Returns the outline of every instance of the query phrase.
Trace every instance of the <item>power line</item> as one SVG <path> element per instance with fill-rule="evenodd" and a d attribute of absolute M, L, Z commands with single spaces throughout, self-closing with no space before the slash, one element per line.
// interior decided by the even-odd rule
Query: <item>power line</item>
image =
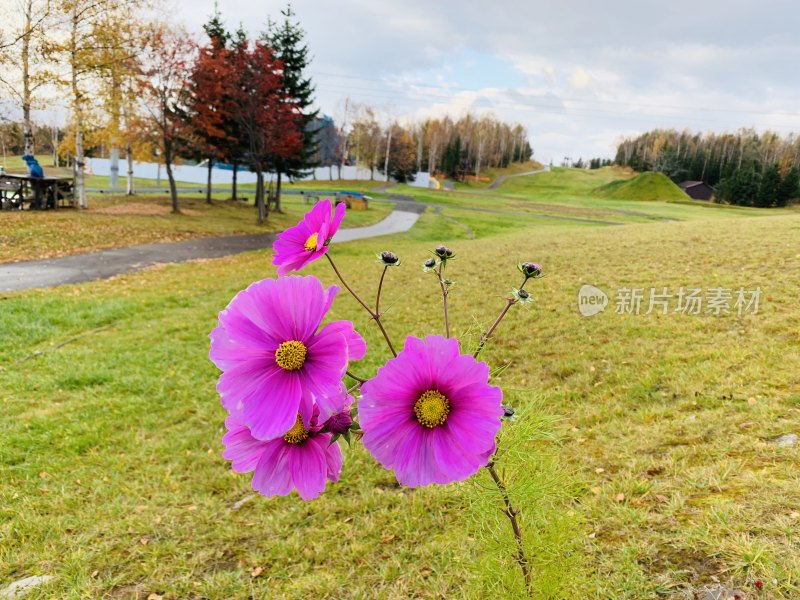
<path fill-rule="evenodd" d="M 650 124 L 655 120 L 672 118 L 695 122 L 720 124 L 730 127 L 738 128 L 742 126 L 741 122 L 735 123 L 729 120 L 714 119 L 702 116 L 693 116 L 669 114 L 633 114 L 629 111 L 616 111 L 605 109 L 595 109 L 576 106 L 549 104 L 527 99 L 517 102 L 498 101 L 484 96 L 491 104 L 490 108 L 513 110 L 535 111 L 539 113 L 564 116 L 603 117 L 611 116 L 626 121 L 637 121 Z M 392 104 L 415 108 L 424 107 L 426 102 L 461 105 L 466 109 L 472 107 L 473 99 L 431 93 L 427 94 L 415 93 L 413 97 L 399 98 L 394 91 L 333 84 L 317 84 L 317 89 L 340 94 L 357 91 L 359 96 L 383 100 L 391 100 Z M 800 122 L 792 125 L 775 123 L 767 126 L 772 129 L 793 130 L 800 129 Z M 770 117 L 770 113 L 758 113 L 763 117 Z"/>
<path fill-rule="evenodd" d="M 763 111 L 755 109 L 746 109 L 693 106 L 633 102 L 605 99 L 589 99 L 566 96 L 559 96 L 559 99 L 572 102 L 597 104 L 595 103 L 611 104 L 630 107 L 709 112 L 754 114 L 762 116 L 779 116 L 800 117 L 800 111 Z M 341 74 L 318 72 L 312 75 L 383 83 L 386 87 L 390 85 L 385 79 Z M 469 92 L 480 94 L 480 89 L 451 86 L 439 86 L 418 83 L 409 85 L 436 90 L 448 91 Z"/>

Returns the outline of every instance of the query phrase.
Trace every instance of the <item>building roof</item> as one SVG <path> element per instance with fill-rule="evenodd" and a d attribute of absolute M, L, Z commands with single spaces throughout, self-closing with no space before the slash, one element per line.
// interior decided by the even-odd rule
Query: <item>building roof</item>
<path fill-rule="evenodd" d="M 707 184 L 706 184 L 702 181 L 684 181 L 677 186 L 683 190 L 700 185 L 709 185 Z M 710 187 L 712 186 L 707 186 Z"/>

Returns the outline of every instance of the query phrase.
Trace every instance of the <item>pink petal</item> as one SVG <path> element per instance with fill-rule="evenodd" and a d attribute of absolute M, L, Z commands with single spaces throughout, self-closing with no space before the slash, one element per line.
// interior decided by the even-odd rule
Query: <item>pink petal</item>
<path fill-rule="evenodd" d="M 353 361 L 360 360 L 366 355 L 366 341 L 355 330 L 352 322 L 344 320 L 329 322 L 320 331 L 318 335 L 324 332 L 337 332 L 343 335 L 347 342 L 347 346 L 348 360 Z"/>
<path fill-rule="evenodd" d="M 318 441 L 324 448 L 326 459 L 327 472 L 326 475 L 328 479 L 334 482 L 338 481 L 341 472 L 343 460 L 341 448 L 337 442 L 330 443 L 331 434 L 321 434 L 313 439 Z"/>
<path fill-rule="evenodd" d="M 338 204 L 337 204 L 334 210 L 334 214 L 329 227 L 328 234 L 327 234 L 329 238 L 333 237 L 337 232 L 346 212 L 346 206 L 343 202 Z"/>
<path fill-rule="evenodd" d="M 378 423 L 365 424 L 366 420 L 363 415 L 359 406 L 360 423 L 364 432 L 362 439 L 363 445 L 374 458 L 386 468 L 392 468 L 399 453 L 413 432 L 422 427 L 418 422 L 407 417 L 394 419 L 391 414 Z"/>
<path fill-rule="evenodd" d="M 423 486 L 432 483 L 448 483 L 449 479 L 440 471 L 436 462 L 433 447 L 433 437 L 431 432 L 421 426 L 410 429 L 410 432 L 399 447 L 393 466 L 397 479 L 401 484 L 411 487 Z"/>
<path fill-rule="evenodd" d="M 242 408 L 242 420 L 251 430 L 253 436 L 259 439 L 268 440 L 282 437 L 295 423 L 300 409 L 302 390 L 299 377 L 294 373 L 283 372 L 271 378 L 269 388 L 262 393 L 261 397 L 256 400 L 251 398 Z"/>
<path fill-rule="evenodd" d="M 443 472 L 447 474 L 448 481 L 461 481 L 476 473 L 481 467 L 488 463 L 488 456 L 484 458 L 469 451 L 460 444 L 457 438 L 451 435 L 447 427 L 437 427 L 432 430 L 433 438 L 433 447 L 435 460 Z"/>
<path fill-rule="evenodd" d="M 256 466 L 252 482 L 253 489 L 266 496 L 286 496 L 292 491 L 293 487 L 290 468 L 289 448 L 290 444 L 286 443 L 282 438 L 267 442 L 263 455 Z"/>
<path fill-rule="evenodd" d="M 242 473 L 253 471 L 262 455 L 268 442 L 259 441 L 254 438 L 248 428 L 238 423 L 234 418 L 229 416 L 225 421 L 225 425 L 228 431 L 222 438 L 222 442 L 226 447 L 222 454 L 223 458 L 232 461 L 232 469 L 237 472 Z"/>
<path fill-rule="evenodd" d="M 303 500 L 310 500 L 317 497 L 326 487 L 327 464 L 324 450 L 312 440 L 299 445 L 295 445 L 289 449 L 291 477 L 294 486 Z"/>

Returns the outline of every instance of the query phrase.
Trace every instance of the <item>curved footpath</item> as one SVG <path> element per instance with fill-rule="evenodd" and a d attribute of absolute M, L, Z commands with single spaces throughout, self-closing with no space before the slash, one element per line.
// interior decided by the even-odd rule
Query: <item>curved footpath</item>
<path fill-rule="evenodd" d="M 140 270 L 158 263 L 175 263 L 198 259 L 218 258 L 270 246 L 276 237 L 274 233 L 202 238 L 183 242 L 147 244 L 50 259 L 13 263 L 0 265 L 0 292 L 17 291 L 36 288 L 43 288 L 107 278 L 120 274 Z M 409 231 L 414 225 L 426 206 L 408 202 L 399 202 L 394 211 L 376 225 L 339 230 L 333 239 L 337 242 L 344 242 Z"/>

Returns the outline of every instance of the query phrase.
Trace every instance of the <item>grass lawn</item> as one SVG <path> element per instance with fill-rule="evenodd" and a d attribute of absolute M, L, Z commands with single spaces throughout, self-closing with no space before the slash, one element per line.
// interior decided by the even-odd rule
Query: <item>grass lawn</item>
<path fill-rule="evenodd" d="M 800 596 L 800 487 L 797 448 L 771 443 L 777 435 L 800 432 L 800 314 L 795 286 L 800 277 L 800 215 L 788 213 L 756 218 L 710 218 L 604 227 L 545 222 L 447 209 L 427 212 L 409 234 L 341 245 L 331 250 L 357 290 L 372 290 L 380 273 L 371 256 L 382 249 L 396 250 L 405 264 L 389 273 L 385 298 L 387 330 L 397 339 L 442 328 L 435 282 L 417 266 L 436 242 L 450 243 L 458 255 L 452 265 L 454 330 L 470 345 L 500 309 L 503 295 L 518 282 L 517 260 L 538 259 L 549 275 L 531 286 L 537 303 L 512 312 L 484 357 L 494 366 L 509 365 L 497 379 L 522 418 L 509 429 L 531 421 L 535 439 L 516 449 L 515 461 L 536 484 L 513 490 L 527 518 L 524 530 L 541 598 L 692 598 L 691 591 L 718 579 L 763 598 L 788 599 Z M 359 448 L 346 452 L 342 480 L 314 502 L 252 496 L 247 477 L 233 474 L 220 456 L 223 413 L 214 390 L 217 372 L 207 359 L 208 333 L 231 296 L 255 279 L 273 275 L 266 250 L 213 261 L 167 266 L 96 283 L 5 295 L 0 314 L 0 399 L 5 417 L 0 423 L 0 583 L 40 573 L 57 577 L 29 597 L 188 598 L 315 597 L 515 597 L 521 592 L 509 548 L 477 526 L 475 511 L 496 521 L 503 542 L 510 537 L 486 476 L 459 486 L 402 489 Z M 762 289 L 758 315 L 618 315 L 614 310 L 615 289 L 665 287 L 674 293 L 681 287 Z M 369 376 L 386 356 L 377 333 L 351 298 L 340 294 L 331 318 L 352 318 L 374 351 L 355 371 Z M 576 311 L 576 294 L 582 283 L 593 283 L 612 297 L 605 313 L 586 319 Z M 307 271 L 333 284 L 328 267 L 319 261 Z M 755 581 L 764 581 L 763 593 L 755 594 Z"/>
<path fill-rule="evenodd" d="M 681 221 L 761 216 L 778 214 L 750 208 L 729 206 L 693 201 L 675 201 L 631 200 L 606 197 L 604 187 L 614 182 L 631 180 L 637 175 L 628 169 L 610 167 L 594 170 L 568 169 L 555 167 L 549 172 L 507 179 L 497 190 L 481 190 L 467 184 L 458 184 L 454 191 L 421 189 L 408 186 L 393 186 L 388 192 L 409 195 L 419 200 L 445 206 L 468 207 L 555 216 L 561 216 L 626 223 L 672 220 Z M 782 214 L 797 214 L 797 207 L 784 210 Z"/>
<path fill-rule="evenodd" d="M 475 189 L 480 189 L 485 188 L 491 184 L 498 177 L 518 174 L 541 169 L 543 165 L 535 161 L 529 161 L 522 163 L 511 163 L 508 167 L 502 168 L 486 168 L 481 170 L 480 175 L 480 181 L 474 181 L 474 172 L 467 174 L 473 176 L 462 183 L 458 183 L 459 187 L 465 187 Z"/>
<path fill-rule="evenodd" d="M 171 214 L 170 198 L 150 195 L 132 197 L 120 196 L 94 196 L 89 199 L 89 209 L 80 211 L 71 209 L 51 211 L 3 211 L 0 215 L 0 263 L 47 258 L 145 243 L 178 241 L 198 237 L 279 231 L 296 222 L 309 207 L 298 196 L 288 195 L 282 198 L 283 213 L 271 213 L 265 225 L 258 225 L 252 202 L 231 202 L 218 195 L 212 206 L 206 203 L 202 194 L 182 195 L 180 200 L 181 214 Z M 375 200 L 367 211 L 350 211 L 347 221 L 348 226 L 355 227 L 372 224 L 386 217 L 392 209 L 392 205 Z"/>

